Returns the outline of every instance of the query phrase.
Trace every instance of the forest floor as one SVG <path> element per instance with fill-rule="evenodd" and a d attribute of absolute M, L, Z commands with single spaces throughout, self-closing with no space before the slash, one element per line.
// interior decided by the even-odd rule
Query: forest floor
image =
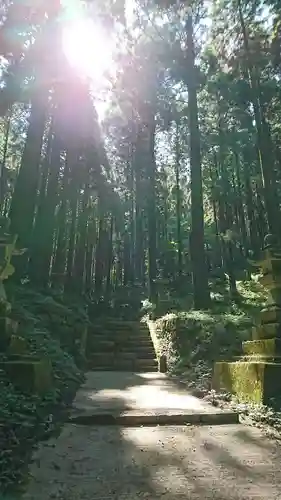
<path fill-rule="evenodd" d="M 30 468 L 30 481 L 23 500 L 52 500 L 132 500 L 138 498 L 154 499 L 161 498 L 168 500 L 177 499 L 250 500 L 281 499 L 281 473 L 280 468 L 281 448 L 276 440 L 266 439 L 260 430 L 237 424 L 204 426 L 184 425 L 123 426 L 119 425 L 79 425 L 67 422 L 59 436 L 41 444 L 35 453 Z M 204 412 L 212 416 L 215 410 L 205 402 L 190 395 L 180 393 L 170 381 L 163 376 L 117 374 L 112 372 L 104 374 L 90 374 L 85 384 L 78 392 L 73 406 L 74 416 L 86 412 L 96 413 L 134 411 L 138 409 L 138 414 L 146 414 L 147 410 L 156 412 L 160 408 L 162 413 L 175 408 L 190 412 Z"/>

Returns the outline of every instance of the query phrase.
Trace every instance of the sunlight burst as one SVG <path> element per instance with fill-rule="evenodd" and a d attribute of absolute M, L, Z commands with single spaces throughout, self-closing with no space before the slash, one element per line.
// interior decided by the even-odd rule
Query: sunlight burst
<path fill-rule="evenodd" d="M 90 78 L 91 80 L 100 81 L 103 77 L 106 71 L 109 70 L 112 63 L 112 43 L 101 27 L 90 19 L 82 18 L 70 21 L 64 26 L 62 36 L 63 50 L 70 63 L 77 71 L 82 76 Z"/>

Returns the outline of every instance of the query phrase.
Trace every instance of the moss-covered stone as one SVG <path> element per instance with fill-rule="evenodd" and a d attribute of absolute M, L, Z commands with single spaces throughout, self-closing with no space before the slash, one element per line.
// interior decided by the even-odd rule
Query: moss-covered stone
<path fill-rule="evenodd" d="M 274 323 L 281 323 L 281 309 L 276 307 L 271 307 L 267 308 L 266 308 L 261 311 L 261 324 Z"/>
<path fill-rule="evenodd" d="M 265 274 L 259 278 L 259 283 L 264 287 L 269 289 L 276 288 L 280 288 L 279 277 L 280 279 L 280 264 L 277 271 L 274 275 L 274 271 L 272 274 L 270 273 Z"/>
<path fill-rule="evenodd" d="M 10 341 L 8 349 L 8 355 L 13 354 L 11 355 L 16 354 L 21 355 L 27 353 L 28 348 L 28 344 L 26 340 L 22 337 L 17 335 L 12 335 Z"/>
<path fill-rule="evenodd" d="M 260 326 L 258 326 L 254 328 L 252 333 L 253 337 L 254 340 L 263 339 L 268 339 L 278 337 L 276 338 L 281 338 L 281 324 L 277 323 L 267 323 L 269 324 L 264 324 Z"/>
<path fill-rule="evenodd" d="M 235 362 L 219 362 L 215 364 L 213 376 L 213 388 L 218 391 L 224 389 L 236 395 L 240 401 L 267 404 L 271 398 L 275 397 L 281 391 L 281 363 L 274 363 L 254 361 L 239 361 Z"/>
<path fill-rule="evenodd" d="M 161 373 L 166 373 L 168 370 L 167 363 L 167 359 L 166 355 L 162 354 L 158 357 L 158 371 Z"/>
<path fill-rule="evenodd" d="M 22 359 L 14 359 L 0 363 L 0 368 L 5 371 L 14 385 L 25 392 L 32 392 L 43 393 L 49 391 L 52 386 L 52 366 L 50 360 L 35 360 L 26 356 Z"/>
<path fill-rule="evenodd" d="M 281 355 L 281 339 L 272 338 L 270 339 L 263 339 L 251 341 L 244 342 L 242 343 L 243 349 L 244 354 L 248 356 L 260 356 L 275 357 Z"/>

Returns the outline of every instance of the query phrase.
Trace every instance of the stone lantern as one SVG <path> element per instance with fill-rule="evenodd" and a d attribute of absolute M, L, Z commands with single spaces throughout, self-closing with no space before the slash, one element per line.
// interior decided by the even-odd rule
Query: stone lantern
<path fill-rule="evenodd" d="M 259 268 L 262 274 L 259 281 L 269 292 L 269 297 L 265 307 L 261 312 L 259 324 L 253 328 L 251 341 L 242 342 L 243 355 L 238 361 L 230 362 L 217 362 L 214 367 L 213 386 L 215 390 L 225 389 L 237 395 L 240 401 L 260 403 L 267 404 L 271 398 L 281 395 L 281 249 L 272 235 L 265 236 L 264 249 L 260 260 L 250 263 Z"/>

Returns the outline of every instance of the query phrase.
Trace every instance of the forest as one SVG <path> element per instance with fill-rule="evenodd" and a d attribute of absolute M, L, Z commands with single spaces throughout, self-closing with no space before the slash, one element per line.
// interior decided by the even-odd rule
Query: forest
<path fill-rule="evenodd" d="M 199 309 L 210 305 L 208 277 L 220 269 L 228 275 L 231 294 L 236 292 L 236 270 L 246 270 L 248 256 L 261 250 L 266 233 L 278 234 L 280 144 L 278 130 L 279 84 L 279 33 L 278 2 L 222 3 L 166 4 L 151 2 L 139 6 L 133 24 L 126 27 L 126 4 L 98 5 L 85 11 L 89 16 L 99 16 L 115 41 L 112 63 L 98 83 L 71 65 L 64 53 L 61 41 L 61 26 L 69 11 L 54 0 L 49 6 L 33 7 L 24 1 L 3 5 L 1 34 L 2 78 L 1 92 L 2 142 L 1 206 L 3 215 L 9 215 L 11 232 L 18 235 L 18 245 L 29 250 L 17 262 L 15 279 L 27 279 L 34 286 L 47 287 L 59 284 L 78 293 L 93 294 L 96 300 L 130 284 L 147 285 L 152 303 L 158 293 L 157 284 L 165 281 L 186 284 L 192 274 L 194 306 Z M 101 125 L 96 112 L 103 101 L 105 110 Z"/>
<path fill-rule="evenodd" d="M 168 329 L 167 342 L 171 344 L 169 323 L 200 323 L 202 338 L 196 337 L 194 365 L 205 377 L 218 351 L 208 354 L 214 334 L 218 336 L 223 349 L 239 354 L 241 339 L 264 302 L 264 292 L 255 279 L 256 271 L 252 264 L 263 248 L 266 234 L 279 243 L 281 190 L 281 52 L 281 3 L 277 0 L 71 0 L 2 0 L 0 7 L 0 190 L 1 230 L 17 236 L 17 247 L 25 252 L 13 258 L 14 271 L 6 287 L 13 306 L 14 316 L 22 320 L 22 335 L 27 337 L 35 352 L 47 352 L 54 361 L 57 379 L 56 386 L 44 400 L 18 393 L 0 369 L 1 402 L 0 422 L 4 422 L 0 431 L 0 485 L 7 489 L 15 480 L 27 459 L 21 443 L 39 438 L 53 425 L 48 419 L 54 402 L 64 406 L 83 379 L 83 363 L 76 347 L 76 334 L 81 326 L 105 315 L 127 319 L 140 315 L 141 306 Z M 38 430 L 36 437 L 21 425 L 27 416 Z M 177 369 L 186 353 L 176 352 Z M 19 420 L 11 426 L 9 418 L 16 413 Z M 37 334 L 37 329 L 45 331 L 43 337 Z"/>

